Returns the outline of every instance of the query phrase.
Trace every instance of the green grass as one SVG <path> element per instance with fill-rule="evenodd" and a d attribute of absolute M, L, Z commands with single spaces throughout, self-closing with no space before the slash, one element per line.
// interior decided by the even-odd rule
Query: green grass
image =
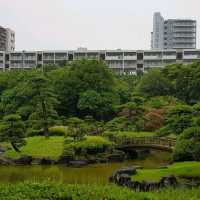
<path fill-rule="evenodd" d="M 0 185 L 0 199 L 3 200 L 66 200 L 70 199 L 77 200 L 200 200 L 200 188 L 186 189 L 170 189 L 164 190 L 157 192 L 146 193 L 142 193 L 131 191 L 129 189 L 116 186 L 112 185 L 106 185 L 102 186 L 98 185 L 65 185 L 50 183 L 30 183 L 22 183 L 14 185 Z"/>
<path fill-rule="evenodd" d="M 34 137 L 30 137 L 26 139 L 27 143 L 26 145 L 20 148 L 21 152 L 19 153 L 15 152 L 12 148 L 12 150 L 8 150 L 5 154 L 6 156 L 14 158 L 20 157 L 22 155 L 28 155 L 32 156 L 36 158 L 48 157 L 53 159 L 57 159 L 63 152 L 64 146 L 64 137 L 58 136 L 54 136 L 47 138 L 46 138 L 42 136 L 36 136 Z"/>
<path fill-rule="evenodd" d="M 176 163 L 172 165 L 165 169 L 147 169 L 137 170 L 138 173 L 132 177 L 134 181 L 135 180 L 140 181 L 146 180 L 151 181 L 155 181 L 160 180 L 161 177 L 169 175 L 182 176 L 200 176 L 200 162 L 183 162 L 179 163 Z"/>

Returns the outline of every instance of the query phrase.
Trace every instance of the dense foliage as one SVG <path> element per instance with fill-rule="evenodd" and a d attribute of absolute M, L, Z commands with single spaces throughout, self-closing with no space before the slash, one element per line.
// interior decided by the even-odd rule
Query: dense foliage
<path fill-rule="evenodd" d="M 195 160 L 199 159 L 195 152 L 199 152 L 196 148 L 199 138 L 190 134 L 185 138 L 185 131 L 192 127 L 196 130 L 200 127 L 200 62 L 186 65 L 180 64 L 171 65 L 164 68 L 151 70 L 143 75 L 133 76 L 126 75 L 122 76 L 116 75 L 109 70 L 104 62 L 92 60 L 82 60 L 71 62 L 59 67 L 45 66 L 43 70 L 39 68 L 30 70 L 16 71 L 8 71 L 0 73 L 0 127 L 1 129 L 0 140 L 11 142 L 16 150 L 23 142 L 23 137 L 39 136 L 44 135 L 47 137 L 54 135 L 64 136 L 73 138 L 73 142 L 79 142 L 85 139 L 89 135 L 101 135 L 108 131 L 115 133 L 121 131 L 136 132 L 155 132 L 161 136 L 173 135 L 179 139 L 175 151 L 175 159 L 182 159 L 182 154 L 188 155 L 184 158 Z M 23 124 L 23 131 L 19 126 L 14 132 L 13 127 L 5 127 L 6 119 L 8 115 L 15 116 L 19 116 L 16 121 L 20 118 L 18 125 Z M 195 151 L 190 149 L 188 150 L 189 146 L 195 147 Z M 188 151 L 192 154 L 190 157 Z"/>

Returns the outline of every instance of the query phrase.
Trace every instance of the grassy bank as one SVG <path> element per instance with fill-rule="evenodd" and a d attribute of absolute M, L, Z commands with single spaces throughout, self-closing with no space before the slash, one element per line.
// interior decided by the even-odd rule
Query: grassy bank
<path fill-rule="evenodd" d="M 60 136 L 52 136 L 48 138 L 46 138 L 42 136 L 34 136 L 36 137 L 31 137 L 26 139 L 26 145 L 21 147 L 21 152 L 19 153 L 16 152 L 12 149 L 7 151 L 5 155 L 9 157 L 16 158 L 21 156 L 22 155 L 29 155 L 37 158 L 48 157 L 53 159 L 57 159 L 63 152 L 64 144 L 64 137 Z"/>
<path fill-rule="evenodd" d="M 3 200 L 37 200 L 81 200 L 200 200 L 200 192 L 199 188 L 193 189 L 169 189 L 158 192 L 152 193 L 139 193 L 132 191 L 128 190 L 128 189 L 110 185 L 106 186 L 99 186 L 91 185 L 93 186 L 85 185 L 57 185 L 49 183 L 23 183 L 15 185 L 0 185 L 0 199 Z"/>
<path fill-rule="evenodd" d="M 176 163 L 172 165 L 165 169 L 147 169 L 137 170 L 138 173 L 137 174 L 133 176 L 133 180 L 141 181 L 143 180 L 147 180 L 152 181 L 159 180 L 161 177 L 169 175 L 184 176 L 184 175 L 189 176 L 200 176 L 200 162 L 183 162 L 179 163 Z"/>

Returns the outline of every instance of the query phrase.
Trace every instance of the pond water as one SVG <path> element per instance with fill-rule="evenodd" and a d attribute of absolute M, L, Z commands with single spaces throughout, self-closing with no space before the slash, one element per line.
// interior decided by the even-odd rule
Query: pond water
<path fill-rule="evenodd" d="M 93 183 L 98 184 L 103 184 L 108 183 L 108 179 L 112 174 L 115 170 L 124 167 L 138 165 L 147 168 L 155 168 L 168 163 L 171 154 L 168 152 L 164 152 L 156 150 L 156 151 L 152 150 L 150 155 L 146 158 L 142 160 L 137 160 L 127 161 L 120 163 L 115 163 L 97 164 L 91 165 L 81 168 L 72 168 L 58 165 L 42 166 L 32 165 L 34 166 L 0 166 L 0 183 L 13 183 L 32 180 L 37 181 L 43 181 L 48 180 L 60 183 L 68 183 L 75 184 L 73 183 L 85 184 L 89 184 Z"/>

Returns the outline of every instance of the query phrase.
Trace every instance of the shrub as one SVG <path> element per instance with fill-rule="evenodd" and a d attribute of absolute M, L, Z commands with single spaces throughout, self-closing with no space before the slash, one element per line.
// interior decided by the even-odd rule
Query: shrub
<path fill-rule="evenodd" d="M 155 109 L 153 110 L 152 110 L 146 113 L 144 117 L 145 121 L 144 129 L 147 131 L 154 131 L 160 129 L 164 124 L 164 110 L 160 109 L 161 110 Z"/>
<path fill-rule="evenodd" d="M 37 130 L 35 129 L 29 128 L 26 133 L 27 138 L 28 137 L 41 136 L 43 135 L 43 130 L 41 129 Z"/>
<path fill-rule="evenodd" d="M 74 151 L 76 155 L 94 154 L 98 153 L 102 153 L 107 151 L 113 148 L 113 143 L 102 137 L 98 136 L 89 136 L 84 139 L 85 140 L 79 141 L 75 141 L 71 143 L 65 145 L 65 151 L 72 150 Z"/>
<path fill-rule="evenodd" d="M 192 127 L 187 129 L 179 136 L 176 146 L 173 156 L 174 160 L 178 161 L 193 160 L 200 161 L 200 127 Z"/>
<path fill-rule="evenodd" d="M 68 128 L 65 126 L 55 126 L 50 128 L 49 129 L 49 135 L 52 136 L 63 136 L 67 135 L 68 131 Z"/>

